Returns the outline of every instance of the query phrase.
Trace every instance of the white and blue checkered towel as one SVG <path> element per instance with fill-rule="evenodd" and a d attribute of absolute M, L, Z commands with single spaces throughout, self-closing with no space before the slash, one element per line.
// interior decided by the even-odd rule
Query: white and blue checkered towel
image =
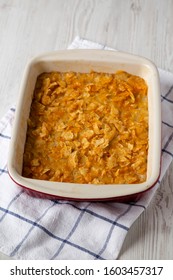
<path fill-rule="evenodd" d="M 15 109 L 12 107 L 0 122 L 0 251 L 7 255 L 17 259 L 59 259 L 63 260 L 86 259 L 90 260 L 95 259 L 117 259 L 120 251 L 121 247 L 130 227 L 138 217 L 147 207 L 156 191 L 165 172 L 172 160 L 173 156 L 173 74 L 160 70 L 159 69 L 161 85 L 162 109 L 162 166 L 160 179 L 153 189 L 145 193 L 138 202 L 126 204 L 125 203 L 105 202 L 92 203 L 84 202 L 77 202 L 57 200 L 56 201 L 31 197 L 22 189 L 17 186 L 9 177 L 7 170 L 7 164 L 8 148 L 10 140 L 11 130 Z M 107 49 L 103 46 L 77 37 L 69 48 L 98 48 Z"/>

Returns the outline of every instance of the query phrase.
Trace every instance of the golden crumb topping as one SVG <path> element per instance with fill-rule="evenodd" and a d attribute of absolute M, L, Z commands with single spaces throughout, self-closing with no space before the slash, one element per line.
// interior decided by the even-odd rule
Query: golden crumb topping
<path fill-rule="evenodd" d="M 23 166 L 23 176 L 37 179 L 64 182 L 96 184 L 123 184 L 140 183 L 146 181 L 147 165 L 148 143 L 148 110 L 147 87 L 145 81 L 141 77 L 133 75 L 123 71 L 119 71 L 114 74 L 99 73 L 93 71 L 89 73 L 83 73 L 67 72 L 63 73 L 57 72 L 44 73 L 39 76 L 36 83 L 28 124 L 27 135 L 24 153 Z"/>

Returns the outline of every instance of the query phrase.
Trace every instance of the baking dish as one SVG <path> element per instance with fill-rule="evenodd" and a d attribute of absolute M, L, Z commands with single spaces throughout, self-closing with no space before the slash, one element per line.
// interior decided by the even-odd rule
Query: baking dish
<path fill-rule="evenodd" d="M 118 201 L 134 200 L 145 191 L 151 188 L 156 182 L 159 176 L 160 168 L 161 146 L 161 110 L 159 78 L 157 68 L 152 62 L 145 58 L 126 53 L 116 51 L 94 50 L 63 50 L 41 55 L 31 60 L 26 67 L 21 85 L 18 103 L 16 109 L 15 118 L 14 122 L 9 154 L 8 167 L 10 177 L 19 185 L 23 187 L 31 193 L 38 196 L 55 198 L 79 200 L 120 200 Z M 147 167 L 147 180 L 139 184 L 109 184 L 103 185 L 66 183 L 32 179 L 26 178 L 22 176 L 23 156 L 27 127 L 27 122 L 29 115 L 35 85 L 38 75 L 44 72 L 56 71 L 65 72 L 69 71 L 80 72 L 89 72 L 92 70 L 98 72 L 113 73 L 119 70 L 123 70 L 132 74 L 144 78 L 148 86 L 148 103 L 149 125 L 149 145 Z"/>

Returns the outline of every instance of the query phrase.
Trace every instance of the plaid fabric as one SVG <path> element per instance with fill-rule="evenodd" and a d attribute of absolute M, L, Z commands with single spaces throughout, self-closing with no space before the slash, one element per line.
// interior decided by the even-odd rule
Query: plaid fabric
<path fill-rule="evenodd" d="M 7 170 L 7 166 L 8 148 L 10 140 L 11 130 L 15 109 L 11 108 L 0 122 L 0 251 L 16 259 L 86 259 L 90 260 L 97 259 L 116 259 L 120 251 L 121 247 L 131 225 L 147 207 L 156 191 L 165 172 L 172 160 L 173 156 L 173 74 L 160 70 L 159 69 L 161 86 L 162 110 L 162 166 L 160 178 L 158 182 L 153 189 L 145 193 L 139 201 L 135 203 L 95 202 L 76 202 L 68 201 L 40 199 L 29 196 L 25 191 L 17 186 L 9 177 Z M 100 48 L 105 49 L 108 47 L 81 39 L 77 37 L 69 48 Z"/>

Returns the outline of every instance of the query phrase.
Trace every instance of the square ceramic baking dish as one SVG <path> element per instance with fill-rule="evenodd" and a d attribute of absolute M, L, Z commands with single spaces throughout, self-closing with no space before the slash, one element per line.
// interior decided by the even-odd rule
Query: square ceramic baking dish
<path fill-rule="evenodd" d="M 127 200 L 136 199 L 139 195 L 152 187 L 156 182 L 159 176 L 160 170 L 161 146 L 161 114 L 160 91 L 158 72 L 154 64 L 150 61 L 144 58 L 126 53 L 116 51 L 94 50 L 64 50 L 41 55 L 29 62 L 26 68 L 21 85 L 19 98 L 16 110 L 9 155 L 8 168 L 10 176 L 14 182 L 28 190 L 32 194 L 43 197 L 47 197 L 78 200 Z M 132 74 L 144 78 L 148 86 L 148 102 L 149 124 L 149 144 L 147 170 L 147 180 L 139 184 L 117 184 L 103 185 L 85 184 L 63 183 L 32 179 L 26 178 L 22 176 L 23 156 L 27 127 L 27 121 L 29 116 L 33 93 L 36 81 L 38 75 L 44 72 L 57 71 L 64 72 L 68 71 L 83 72 L 89 72 L 92 70 L 99 72 L 114 73 L 118 70 L 123 70 Z"/>

